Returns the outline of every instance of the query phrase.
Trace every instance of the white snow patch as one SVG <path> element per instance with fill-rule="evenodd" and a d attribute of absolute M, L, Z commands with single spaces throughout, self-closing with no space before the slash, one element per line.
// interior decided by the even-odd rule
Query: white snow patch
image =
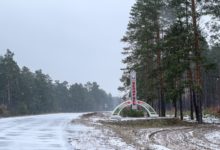
<path fill-rule="evenodd" d="M 71 144 L 73 149 L 88 150 L 86 149 L 94 150 L 98 150 L 96 149 L 102 150 L 106 150 L 106 149 L 110 150 L 119 149 L 133 150 L 136 149 L 132 146 L 125 143 L 121 138 L 109 136 L 111 133 L 112 132 L 106 129 L 98 129 L 94 127 L 88 127 L 84 125 L 80 124 L 77 125 L 73 124 L 69 124 L 67 131 L 69 139 L 70 144 Z"/>
<path fill-rule="evenodd" d="M 220 122 L 220 118 L 218 118 L 212 115 L 206 114 L 208 115 L 204 115 L 203 117 L 203 121 L 204 123 L 208 123 L 219 124 Z M 184 115 L 184 120 L 188 122 L 196 122 L 195 117 L 193 121 L 192 119 L 191 121 L 190 116 L 186 115 L 185 117 Z"/>
<path fill-rule="evenodd" d="M 193 131 L 189 131 L 191 132 L 188 132 L 190 136 L 194 137 L 193 136 Z"/>
<path fill-rule="evenodd" d="M 203 120 L 203 122 L 208 123 L 217 123 L 215 124 L 220 123 L 220 118 L 218 118 L 212 115 L 206 114 L 208 115 L 204 115 Z"/>
<path fill-rule="evenodd" d="M 155 145 L 150 145 L 149 148 L 153 150 L 172 150 L 161 145 L 159 145 L 153 144 Z"/>
<path fill-rule="evenodd" d="M 207 140 L 212 142 L 218 144 L 220 143 L 220 131 L 213 131 L 215 132 L 207 133 L 205 136 L 205 137 Z"/>

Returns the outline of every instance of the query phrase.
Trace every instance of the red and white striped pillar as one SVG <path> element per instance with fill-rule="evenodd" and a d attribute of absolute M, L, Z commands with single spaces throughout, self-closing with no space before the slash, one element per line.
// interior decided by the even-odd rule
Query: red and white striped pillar
<path fill-rule="evenodd" d="M 131 93 L 132 105 L 132 109 L 135 110 L 137 109 L 137 96 L 136 81 L 136 72 L 132 70 L 130 73 L 131 88 Z"/>

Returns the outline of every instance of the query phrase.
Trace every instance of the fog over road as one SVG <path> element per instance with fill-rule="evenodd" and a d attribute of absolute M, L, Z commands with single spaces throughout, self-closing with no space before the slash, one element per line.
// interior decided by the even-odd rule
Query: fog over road
<path fill-rule="evenodd" d="M 0 119 L 0 150 L 56 150 L 68 150 L 68 135 L 67 130 L 64 129 L 67 127 L 71 120 L 78 118 L 81 114 L 74 113 L 70 113 L 68 114 L 58 114 L 42 115 L 32 116 L 20 117 L 4 118 Z"/>

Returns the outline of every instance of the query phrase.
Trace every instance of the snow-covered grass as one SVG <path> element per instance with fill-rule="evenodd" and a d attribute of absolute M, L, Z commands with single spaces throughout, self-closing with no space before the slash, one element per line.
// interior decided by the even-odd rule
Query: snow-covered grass
<path fill-rule="evenodd" d="M 111 136 L 113 133 L 107 129 L 98 129 L 94 127 L 89 127 L 81 124 L 79 125 L 75 124 L 77 125 L 69 125 L 68 129 L 69 137 L 69 141 L 72 146 L 73 149 L 88 150 L 110 150 L 119 149 L 134 150 L 135 148 L 131 145 L 127 145 L 121 138 L 117 137 Z"/>
<path fill-rule="evenodd" d="M 148 147 L 152 150 L 172 150 L 170 149 L 169 149 L 161 145 L 159 145 L 153 144 Z"/>
<path fill-rule="evenodd" d="M 220 124 L 220 118 L 218 118 L 213 115 L 212 115 L 207 114 L 203 116 L 203 122 L 206 123 L 216 124 Z M 188 122 L 196 122 L 195 118 L 193 121 L 192 119 L 191 121 L 190 116 L 186 115 L 185 117 L 184 115 L 184 120 Z"/>
<path fill-rule="evenodd" d="M 172 116 L 164 118 L 134 118 L 126 117 L 128 118 L 116 117 L 115 116 L 110 118 L 110 120 L 106 123 L 112 124 L 114 129 L 116 127 L 116 132 L 123 129 L 122 133 L 127 133 L 128 136 L 133 137 L 133 142 L 140 146 L 144 149 L 159 150 L 168 150 L 170 149 L 175 150 L 198 149 L 203 150 L 207 149 L 214 150 L 220 150 L 220 145 L 219 136 L 215 136 L 220 134 L 220 127 L 212 122 L 217 123 L 218 118 L 211 116 L 204 116 L 204 122 L 211 122 L 211 124 L 206 124 L 202 125 L 195 124 L 196 121 L 190 121 L 190 116 L 185 116 L 184 119 L 185 121 L 190 122 L 189 124 L 181 121 L 180 122 L 176 122 L 172 125 Z M 214 129 L 215 133 L 209 135 Z M 170 122 L 171 124 L 166 124 L 166 121 Z M 210 140 L 205 139 L 207 135 Z M 139 146 L 135 148 L 140 149 Z"/>
<path fill-rule="evenodd" d="M 218 144 L 220 143 L 220 131 L 213 131 L 213 132 L 205 134 L 205 137 L 207 140 L 212 142 Z"/>

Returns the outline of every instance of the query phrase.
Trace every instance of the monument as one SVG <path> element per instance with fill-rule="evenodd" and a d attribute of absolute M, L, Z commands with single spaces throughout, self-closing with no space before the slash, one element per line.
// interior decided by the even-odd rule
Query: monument
<path fill-rule="evenodd" d="M 137 99 L 136 85 L 136 72 L 135 71 L 131 71 L 130 75 L 131 87 L 131 95 L 132 105 L 132 109 L 136 110 L 137 108 L 137 102 L 136 97 Z"/>
<path fill-rule="evenodd" d="M 131 92 L 131 96 L 130 100 L 127 100 L 118 105 L 114 110 L 113 109 L 112 115 L 119 115 L 120 117 L 121 112 L 126 108 L 130 106 L 131 106 L 131 109 L 136 110 L 138 109 L 138 106 L 143 108 L 143 110 L 147 113 L 149 117 L 158 117 L 158 114 L 156 112 L 150 105 L 143 101 L 137 100 L 137 95 L 136 78 L 136 73 L 133 69 L 130 73 L 130 80 Z"/>

